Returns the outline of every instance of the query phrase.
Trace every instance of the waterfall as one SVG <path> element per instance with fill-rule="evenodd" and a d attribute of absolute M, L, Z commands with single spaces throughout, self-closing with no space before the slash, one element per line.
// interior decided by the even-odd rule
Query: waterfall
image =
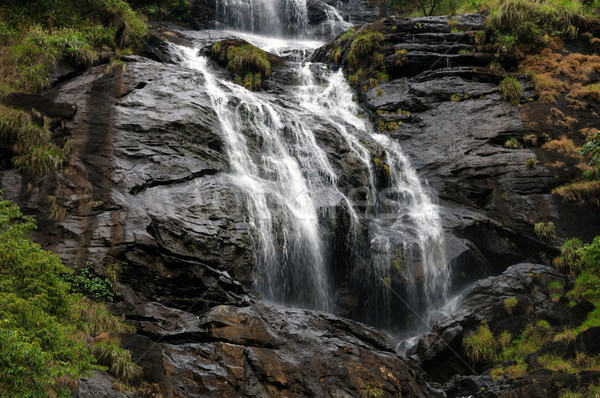
<path fill-rule="evenodd" d="M 352 26 L 339 13 L 336 8 L 324 3 L 319 3 L 323 21 L 309 21 L 309 13 L 307 0 L 217 0 L 215 10 L 218 26 L 235 30 L 279 37 L 283 36 L 298 37 L 329 37 L 342 32 Z"/>
<path fill-rule="evenodd" d="M 308 13 L 306 0 L 220 0 L 216 2 L 216 12 L 217 18 L 225 27 L 247 32 L 267 34 L 275 36 L 280 36 L 288 32 L 294 32 L 302 35 L 306 33 L 308 22 Z"/>
<path fill-rule="evenodd" d="M 287 57 L 286 76 L 294 75 L 273 93 L 249 91 L 221 76 L 196 49 L 178 47 L 186 66 L 197 71 L 219 121 L 230 169 L 227 176 L 240 191 L 246 211 L 246 222 L 253 238 L 256 264 L 255 288 L 262 293 L 264 299 L 285 304 L 335 312 L 340 309 L 334 296 L 341 291 L 348 291 L 360 301 L 345 315 L 385 328 L 416 332 L 426 330 L 435 312 L 446 301 L 450 278 L 445 251 L 443 228 L 437 205 L 396 141 L 375 131 L 367 113 L 356 104 L 354 95 L 341 70 L 333 71 L 323 65 L 309 63 L 300 58 L 307 48 L 294 49 L 295 42 L 316 47 L 318 43 L 311 41 L 276 39 L 292 25 L 304 29 L 307 25 L 307 5 L 305 0 L 218 0 L 217 10 L 228 26 L 244 31 L 241 36 L 261 47 Z M 366 185 L 360 187 L 339 180 L 330 156 L 319 143 L 319 134 L 333 134 L 352 159 L 354 177 Z M 348 221 L 340 231 L 335 212 L 344 211 Z M 270 36 L 259 36 L 247 32 L 265 32 Z M 332 11 L 332 22 L 342 17 Z"/>
<path fill-rule="evenodd" d="M 335 187 L 336 176 L 324 153 L 317 144 L 313 134 L 299 114 L 285 109 L 272 101 L 226 80 L 220 79 L 211 72 L 206 58 L 198 55 L 196 50 L 181 47 L 189 67 L 198 70 L 202 75 L 214 109 L 220 120 L 222 133 L 226 143 L 231 170 L 230 177 L 244 194 L 248 213 L 247 222 L 256 235 L 258 274 L 257 287 L 269 300 L 332 311 L 332 296 L 328 279 L 319 224 L 319 215 L 313 199 L 317 193 L 328 187 Z M 255 140 L 261 153 L 250 153 L 248 139 Z"/>

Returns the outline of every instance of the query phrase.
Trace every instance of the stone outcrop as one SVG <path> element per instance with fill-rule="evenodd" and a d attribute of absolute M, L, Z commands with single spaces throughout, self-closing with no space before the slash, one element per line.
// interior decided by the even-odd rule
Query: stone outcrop
<path fill-rule="evenodd" d="M 396 354 L 382 333 L 370 327 L 328 314 L 311 311 L 256 304 L 244 307 L 228 306 L 217 306 L 200 318 L 188 313 L 176 312 L 169 313 L 161 304 L 149 303 L 142 308 L 136 308 L 138 335 L 121 336 L 124 345 L 132 350 L 133 358 L 144 367 L 145 380 L 160 386 L 162 394 L 167 397 L 193 397 L 197 396 L 252 397 L 284 396 L 293 397 L 318 396 L 348 397 L 367 396 L 371 393 L 385 396 L 442 397 L 441 386 L 429 382 L 427 376 L 415 365 Z"/>

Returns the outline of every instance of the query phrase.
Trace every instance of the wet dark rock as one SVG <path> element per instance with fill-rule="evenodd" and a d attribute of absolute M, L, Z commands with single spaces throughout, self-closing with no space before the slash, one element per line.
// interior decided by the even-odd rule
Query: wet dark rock
<path fill-rule="evenodd" d="M 574 343 L 575 352 L 579 352 L 589 356 L 595 356 L 600 354 L 600 327 L 592 327 L 580 333 L 577 337 Z"/>
<path fill-rule="evenodd" d="M 7 94 L 0 95 L 0 103 L 15 108 L 27 111 L 35 110 L 50 118 L 70 119 L 74 117 L 77 111 L 77 106 L 74 104 L 62 102 L 55 102 L 46 96 L 39 94 L 17 93 L 9 93 Z"/>
<path fill-rule="evenodd" d="M 478 376 L 455 376 L 443 386 L 448 398 L 470 397 L 483 398 L 513 398 L 528 397 L 543 398 L 548 397 L 557 398 L 568 390 L 576 392 L 585 390 L 589 386 L 595 384 L 600 373 L 586 371 L 573 374 L 554 374 L 548 370 L 513 379 L 492 380 L 488 375 Z"/>
<path fill-rule="evenodd" d="M 83 378 L 79 380 L 77 389 L 71 394 L 75 398 L 129 398 L 138 396 L 130 392 L 122 392 L 117 389 L 114 383 L 115 379 L 103 372 L 98 371 L 94 371 L 90 377 Z"/>
<path fill-rule="evenodd" d="M 133 351 L 133 358 L 143 366 L 146 380 L 160 385 L 163 396 L 182 397 L 221 395 L 226 396 L 260 397 L 267 396 L 338 396 L 343 397 L 362 396 L 368 391 L 380 392 L 385 396 L 442 397 L 440 386 L 429 383 L 426 375 L 410 362 L 396 354 L 385 337 L 373 328 L 331 315 L 310 311 L 255 304 L 247 307 L 218 306 L 196 321 L 198 331 L 175 343 L 166 338 L 158 342 L 139 336 L 124 337 L 123 343 Z"/>

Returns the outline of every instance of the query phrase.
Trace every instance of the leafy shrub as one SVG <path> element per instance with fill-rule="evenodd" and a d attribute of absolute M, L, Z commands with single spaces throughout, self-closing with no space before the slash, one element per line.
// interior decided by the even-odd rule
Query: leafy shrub
<path fill-rule="evenodd" d="M 600 237 L 596 237 L 591 244 L 585 244 L 580 240 L 576 238 L 569 239 L 562 247 L 560 256 L 553 261 L 554 266 L 562 272 L 566 272 L 576 276 L 583 272 L 589 272 L 600 273 Z"/>
<path fill-rule="evenodd" d="M 465 354 L 474 365 L 486 365 L 493 364 L 496 360 L 499 347 L 497 340 L 495 339 L 486 322 L 483 321 L 472 336 L 463 339 L 463 346 Z"/>
<path fill-rule="evenodd" d="M 103 279 L 95 275 L 93 268 L 93 264 L 88 262 L 83 268 L 74 267 L 74 275 L 67 274 L 67 278 L 71 284 L 73 291 L 86 295 L 100 301 L 106 301 L 113 302 L 115 295 L 112 290 L 113 285 L 111 281 L 107 279 Z"/>
<path fill-rule="evenodd" d="M 518 104 L 523 90 L 519 82 L 514 78 L 510 77 L 506 77 L 500 82 L 499 89 L 504 99 L 510 101 L 514 105 Z"/>
<path fill-rule="evenodd" d="M 54 384 L 58 378 L 76 379 L 91 371 L 93 360 L 82 340 L 73 338 L 77 333 L 76 325 L 77 315 L 74 309 L 79 296 L 69 294 L 70 286 L 59 276 L 68 271 L 57 256 L 44 250 L 29 240 L 29 232 L 36 227 L 33 220 L 23 216 L 18 207 L 0 199 L 0 263 L 2 267 L 0 278 L 0 397 L 44 397 L 51 393 L 63 397 L 70 397 L 70 391 Z"/>
<path fill-rule="evenodd" d="M 554 241 L 556 238 L 556 230 L 555 226 L 553 222 L 539 222 L 534 225 L 534 231 L 536 235 L 539 239 L 544 240 L 550 242 Z"/>

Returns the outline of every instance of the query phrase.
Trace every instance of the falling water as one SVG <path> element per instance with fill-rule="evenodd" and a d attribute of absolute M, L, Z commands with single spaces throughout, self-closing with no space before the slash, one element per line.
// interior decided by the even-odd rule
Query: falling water
<path fill-rule="evenodd" d="M 270 300 L 332 311 L 331 292 L 325 263 L 317 209 L 313 199 L 315 194 L 329 187 L 335 187 L 336 177 L 323 152 L 317 144 L 312 132 L 297 113 L 287 110 L 262 96 L 215 76 L 210 70 L 207 59 L 198 55 L 196 50 L 181 48 L 188 61 L 188 66 L 201 72 L 214 109 L 220 120 L 222 133 L 226 141 L 232 180 L 244 194 L 248 212 L 247 221 L 257 235 L 258 288 Z M 248 143 L 249 138 L 259 143 L 260 154 L 251 154 Z"/>
<path fill-rule="evenodd" d="M 437 205 L 395 140 L 374 131 L 364 111 L 355 103 L 353 91 L 340 71 L 331 71 L 322 65 L 307 63 L 295 58 L 288 58 L 287 67 L 295 72 L 297 79 L 277 95 L 263 92 L 251 92 L 218 75 L 210 66 L 209 61 L 195 50 L 180 47 L 188 66 L 198 71 L 218 117 L 230 165 L 229 177 L 244 196 L 248 225 L 254 236 L 257 268 L 256 287 L 267 300 L 335 312 L 334 291 L 343 284 L 362 300 L 354 317 L 384 327 L 390 326 L 394 319 L 403 319 L 405 329 L 423 330 L 434 312 L 446 299 L 450 280 L 445 253 L 443 231 Z M 290 25 L 307 27 L 306 0 L 219 0 L 217 8 L 228 26 L 245 32 L 241 36 L 261 47 L 280 54 L 291 54 L 290 40 L 277 39 Z M 363 203 L 351 192 L 345 192 L 325 152 L 319 145 L 316 134 L 336 134 L 348 147 L 351 155 L 361 166 L 353 173 L 363 173 L 362 181 L 367 181 Z M 327 239 L 330 216 L 327 211 L 341 205 L 351 221 L 345 234 L 345 258 L 335 258 Z M 341 263 L 347 271 L 344 282 L 332 273 L 332 265 Z M 329 19 L 334 23 L 341 17 L 333 11 Z M 248 32 L 267 32 L 269 36 L 248 35 Z M 382 164 L 389 170 L 382 174 Z"/>
<path fill-rule="evenodd" d="M 307 0 L 217 0 L 216 5 L 216 19 L 222 27 L 240 31 L 264 34 L 279 37 L 283 36 L 306 37 L 330 37 L 343 31 L 350 27 L 350 23 L 346 22 L 335 7 L 322 3 L 325 20 L 316 26 L 309 26 Z"/>

